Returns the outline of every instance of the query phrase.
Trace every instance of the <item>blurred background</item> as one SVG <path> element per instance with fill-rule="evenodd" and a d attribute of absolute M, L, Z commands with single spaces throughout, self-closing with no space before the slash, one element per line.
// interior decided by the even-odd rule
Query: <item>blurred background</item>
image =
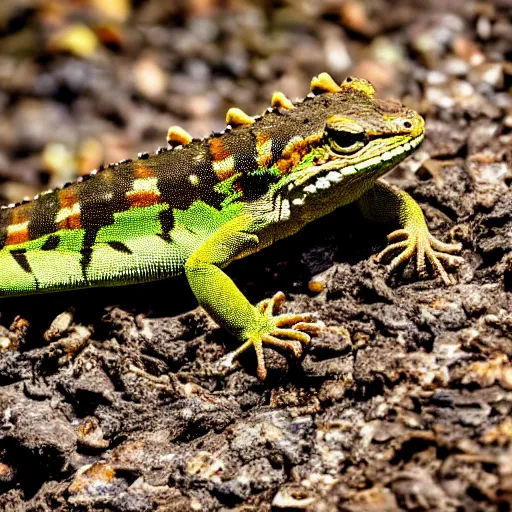
<path fill-rule="evenodd" d="M 16 202 L 45 188 L 58 186 L 105 163 L 133 157 L 140 151 L 153 151 L 164 144 L 168 126 L 178 124 L 198 137 L 223 128 L 226 109 L 235 105 L 254 115 L 267 108 L 272 92 L 280 90 L 293 99 L 307 94 L 311 76 L 327 70 L 338 82 L 350 74 L 369 79 L 381 95 L 397 98 L 425 115 L 448 116 L 463 132 L 475 118 L 502 119 L 501 134 L 512 129 L 512 103 L 509 91 L 512 80 L 512 2 L 508 0 L 483 1 L 453 0 L 279 0 L 0 0 L 0 203 Z M 491 139 L 496 132 L 491 130 L 482 134 Z M 454 155 L 460 150 L 449 148 Z"/>

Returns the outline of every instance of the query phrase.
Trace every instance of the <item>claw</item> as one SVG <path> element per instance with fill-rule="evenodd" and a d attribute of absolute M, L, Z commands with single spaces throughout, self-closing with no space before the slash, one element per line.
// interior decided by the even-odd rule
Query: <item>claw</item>
<path fill-rule="evenodd" d="M 289 350 L 293 353 L 295 357 L 299 358 L 302 354 L 302 346 L 299 341 L 287 340 L 282 340 L 278 338 L 271 334 L 264 334 L 262 337 L 262 341 L 267 344 L 275 346 L 282 349 Z"/>
<path fill-rule="evenodd" d="M 271 316 L 283 305 L 286 299 L 283 292 L 277 292 L 274 296 L 269 299 L 266 299 L 262 301 L 256 306 L 259 311 L 268 315 Z"/>
<path fill-rule="evenodd" d="M 410 232 L 406 229 L 398 229 L 388 234 L 387 237 L 388 241 L 392 242 L 391 241 L 397 238 L 405 237 L 406 239 L 409 238 Z"/>
<path fill-rule="evenodd" d="M 450 266 L 458 265 L 465 261 L 462 257 L 451 254 L 460 251 L 462 247 L 461 244 L 447 243 L 440 241 L 427 232 L 404 229 L 399 229 L 389 234 L 387 238 L 392 243 L 377 255 L 376 260 L 380 261 L 398 250 L 402 251 L 390 261 L 390 269 L 393 270 L 398 266 L 412 258 L 416 253 L 416 269 L 421 276 L 426 275 L 425 258 L 427 258 L 430 263 L 447 285 L 453 284 L 453 279 L 448 275 L 441 262 L 441 259 Z"/>
<path fill-rule="evenodd" d="M 257 359 L 257 374 L 260 380 L 265 380 L 267 373 L 264 359 L 263 346 L 265 344 L 289 351 L 298 358 L 302 355 L 303 347 L 309 345 L 311 341 L 310 335 L 318 334 L 321 329 L 321 325 L 311 322 L 311 315 L 307 313 L 301 314 L 283 314 L 274 316 L 277 310 L 281 307 L 285 300 L 285 296 L 282 292 L 278 292 L 271 298 L 260 302 L 256 307 L 259 312 L 270 320 L 271 327 L 268 331 L 251 335 L 241 346 L 226 357 L 226 364 L 230 366 L 232 362 L 250 347 L 254 347 Z"/>
<path fill-rule="evenodd" d="M 452 253 L 459 252 L 462 248 L 462 244 L 458 243 L 447 243 L 437 240 L 436 238 L 429 234 L 429 240 L 432 248 L 447 253 Z"/>
<path fill-rule="evenodd" d="M 288 338 L 292 340 L 296 340 L 301 342 L 305 344 L 309 344 L 311 340 L 309 335 L 300 331 L 293 329 L 286 329 L 276 328 L 272 333 L 272 335 L 277 337 L 284 338 Z"/>
<path fill-rule="evenodd" d="M 437 257 L 439 259 L 445 260 L 448 265 L 451 266 L 455 266 L 463 263 L 464 259 L 461 257 L 455 255 L 449 254 L 444 253 L 436 251 L 432 251 Z"/>
<path fill-rule="evenodd" d="M 294 325 L 298 323 L 309 323 L 311 320 L 311 314 L 307 313 L 302 314 L 282 314 L 275 318 L 275 323 L 276 327 L 280 327 L 285 326 Z"/>
<path fill-rule="evenodd" d="M 299 322 L 293 326 L 292 329 L 296 330 L 309 332 L 309 333 L 313 335 L 317 335 L 320 333 L 324 326 L 320 324 L 311 322 Z"/>

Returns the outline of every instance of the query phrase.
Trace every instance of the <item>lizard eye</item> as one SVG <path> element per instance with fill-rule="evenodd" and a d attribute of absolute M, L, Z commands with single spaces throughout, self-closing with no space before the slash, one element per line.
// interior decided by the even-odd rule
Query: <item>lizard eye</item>
<path fill-rule="evenodd" d="M 338 130 L 327 127 L 326 131 L 326 135 L 332 150 L 337 153 L 346 154 L 352 153 L 362 148 L 366 143 L 366 135 L 364 131 L 360 131 L 354 132 L 350 131 Z"/>

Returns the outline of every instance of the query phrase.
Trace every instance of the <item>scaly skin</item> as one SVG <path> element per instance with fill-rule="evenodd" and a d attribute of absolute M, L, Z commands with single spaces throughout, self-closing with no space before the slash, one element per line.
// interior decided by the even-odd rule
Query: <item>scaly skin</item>
<path fill-rule="evenodd" d="M 253 119 L 238 109 L 228 111 L 226 130 L 207 139 L 195 140 L 181 128 L 172 126 L 167 137 L 173 150 L 160 150 L 154 155 L 140 155 L 138 160 L 115 163 L 59 190 L 49 191 L 30 201 L 0 209 L 0 295 L 7 296 L 54 291 L 93 286 L 116 285 L 170 277 L 184 272 L 200 305 L 242 343 L 239 349 L 230 355 L 229 362 L 250 346 L 256 349 L 258 377 L 266 378 L 263 344 L 290 350 L 297 358 L 319 328 L 308 314 L 275 315 L 285 296 L 279 294 L 253 307 L 222 269 L 232 261 L 255 252 L 301 229 L 304 225 L 348 203 L 357 202 L 365 216 L 386 222 L 396 222 L 401 228 L 388 235 L 391 243 L 377 258 L 382 259 L 398 251 L 391 263 L 392 268 L 415 256 L 418 272 L 425 274 L 425 257 L 446 283 L 451 281 L 441 262 L 460 263 L 461 257 L 450 255 L 461 247 L 436 240 L 430 233 L 420 208 L 408 194 L 382 182 L 378 179 L 416 149 L 424 138 L 424 122 L 419 114 L 396 103 L 378 100 L 372 86 L 363 79 L 348 78 L 339 86 L 325 72 L 312 80 L 310 96 L 294 104 L 281 93 L 273 95 L 271 110 Z"/>

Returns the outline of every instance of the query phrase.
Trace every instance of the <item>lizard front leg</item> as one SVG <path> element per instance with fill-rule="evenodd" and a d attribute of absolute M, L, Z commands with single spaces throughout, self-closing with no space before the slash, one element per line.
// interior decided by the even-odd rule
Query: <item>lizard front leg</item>
<path fill-rule="evenodd" d="M 374 187 L 367 192 L 359 199 L 358 203 L 363 214 L 367 217 L 380 222 L 398 222 L 401 228 L 388 234 L 389 246 L 376 256 L 379 262 L 393 253 L 400 252 L 391 261 L 390 266 L 392 270 L 416 255 L 416 268 L 420 275 L 426 275 L 425 262 L 425 257 L 447 285 L 453 283 L 443 266 L 443 261 L 449 265 L 461 264 L 464 258 L 451 254 L 461 250 L 461 245 L 445 243 L 431 235 L 420 207 L 416 201 L 406 192 L 384 182 L 377 181 Z"/>
<path fill-rule="evenodd" d="M 233 360 L 252 345 L 256 352 L 258 377 L 264 381 L 267 373 L 263 353 L 263 344 L 289 350 L 298 358 L 302 352 L 302 346 L 310 342 L 309 333 L 318 333 L 319 327 L 311 321 L 310 314 L 286 315 L 274 315 L 275 310 L 284 300 L 284 295 L 280 293 L 254 307 L 220 267 L 224 266 L 238 255 L 257 246 L 258 236 L 245 232 L 251 221 L 248 216 L 241 216 L 223 225 L 200 246 L 188 259 L 185 265 L 185 273 L 192 290 L 199 303 L 215 321 L 232 333 L 242 344 L 237 350 L 230 354 L 229 361 Z"/>

